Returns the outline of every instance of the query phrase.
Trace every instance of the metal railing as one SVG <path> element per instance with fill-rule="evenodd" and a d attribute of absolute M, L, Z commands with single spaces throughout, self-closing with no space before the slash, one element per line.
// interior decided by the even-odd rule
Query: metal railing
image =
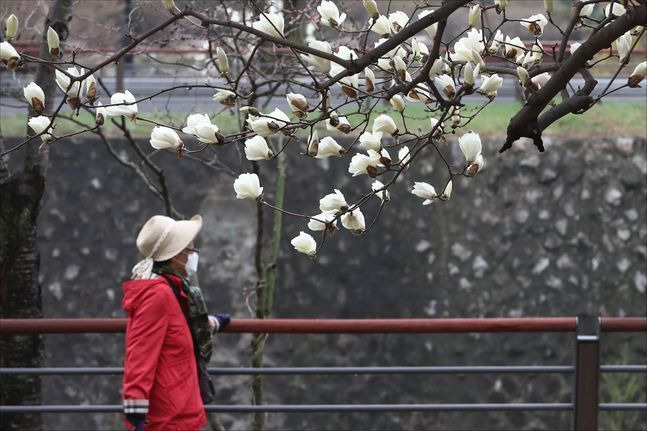
<path fill-rule="evenodd" d="M 459 403 L 419 404 L 311 404 L 289 405 L 206 405 L 207 412 L 238 413 L 261 412 L 396 412 L 435 411 L 572 411 L 572 429 L 596 429 L 599 410 L 647 410 L 647 403 L 598 403 L 600 373 L 647 373 L 647 365 L 599 365 L 600 334 L 606 332 L 647 332 L 647 318 L 593 318 L 555 317 L 551 318 L 488 318 L 452 319 L 233 319 L 223 332 L 238 333 L 344 334 L 395 333 L 459 333 L 570 332 L 575 334 L 574 363 L 570 365 L 490 366 L 419 366 L 397 367 L 284 367 L 262 368 L 208 368 L 213 375 L 356 375 L 413 374 L 423 375 L 440 374 L 569 374 L 573 376 L 573 401 L 569 403 L 489 403 L 463 404 Z M 35 333 L 120 333 L 125 331 L 126 319 L 0 319 L 0 335 Z M 76 413 L 121 412 L 121 405 L 0 405 L 0 413 Z M 0 375 L 120 375 L 124 369 L 119 367 L 51 368 L 0 368 Z"/>

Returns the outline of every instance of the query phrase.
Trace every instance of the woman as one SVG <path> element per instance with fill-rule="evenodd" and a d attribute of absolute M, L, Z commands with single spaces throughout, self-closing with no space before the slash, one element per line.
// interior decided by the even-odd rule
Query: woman
<path fill-rule="evenodd" d="M 197 283 L 189 283 L 196 280 L 198 255 L 193 242 L 202 227 L 202 217 L 196 214 L 191 220 L 177 221 L 168 217 L 157 215 L 147 221 L 140 231 L 136 242 L 138 250 L 146 257 L 133 268 L 133 278 L 123 284 L 124 297 L 121 305 L 128 313 L 123 389 L 123 403 L 128 429 L 145 430 L 197 430 L 207 423 L 197 375 L 196 350 L 208 361 L 211 347 L 211 334 L 230 322 L 228 315 L 208 316 Z M 196 333 L 209 335 L 207 341 L 203 337 L 196 337 Z M 194 337 L 199 348 L 194 351 Z M 208 329 L 200 332 L 200 326 Z"/>

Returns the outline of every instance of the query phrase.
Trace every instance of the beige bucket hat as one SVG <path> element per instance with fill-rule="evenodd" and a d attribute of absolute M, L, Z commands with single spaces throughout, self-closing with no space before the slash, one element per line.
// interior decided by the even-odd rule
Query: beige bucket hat
<path fill-rule="evenodd" d="M 202 217 L 199 215 L 195 215 L 189 220 L 185 220 L 177 221 L 169 217 L 160 215 L 155 215 L 148 220 L 142 228 L 137 238 L 136 243 L 138 250 L 146 257 L 133 268 L 133 278 L 150 278 L 154 261 L 165 261 L 177 255 L 191 243 L 199 232 L 202 226 Z"/>

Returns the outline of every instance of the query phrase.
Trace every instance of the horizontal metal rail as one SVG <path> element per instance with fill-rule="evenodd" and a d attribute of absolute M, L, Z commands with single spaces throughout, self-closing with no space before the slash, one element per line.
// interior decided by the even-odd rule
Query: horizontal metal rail
<path fill-rule="evenodd" d="M 576 328 L 576 317 L 531 317 L 529 318 L 466 318 L 410 319 L 233 319 L 223 332 L 232 333 L 286 333 L 295 334 L 366 333 L 460 333 L 481 332 L 485 333 L 508 332 L 574 332 Z M 0 319 L 0 334 L 38 333 L 125 333 L 126 319 L 105 319 Z M 630 318 L 616 318 L 609 317 L 601 319 L 601 331 L 636 332 L 647 331 L 647 318 L 638 317 Z"/>
<path fill-rule="evenodd" d="M 232 413 L 270 412 L 279 413 L 288 413 L 292 412 L 309 413 L 354 412 L 395 412 L 440 411 L 568 411 L 573 409 L 573 404 L 569 403 L 492 403 L 462 404 L 440 403 L 438 404 L 314 404 L 290 405 L 205 405 L 206 412 Z M 123 413 L 123 406 L 119 405 L 23 405 L 21 406 L 0 406 L 0 413 Z M 607 410 L 638 411 L 647 409 L 647 403 L 600 403 L 600 410 Z"/>
<path fill-rule="evenodd" d="M 491 374 L 514 373 L 537 374 L 568 374 L 574 372 L 574 367 L 570 365 L 559 365 L 555 366 L 414 366 L 404 367 L 400 366 L 384 367 L 272 367 L 260 368 L 238 367 L 208 367 L 208 373 L 215 375 L 371 375 L 394 374 L 404 375 L 411 374 Z M 118 375 L 123 374 L 123 367 L 47 367 L 43 368 L 0 368 L 0 375 Z M 647 365 L 601 365 L 600 370 L 605 373 L 632 373 L 647 372 Z"/>

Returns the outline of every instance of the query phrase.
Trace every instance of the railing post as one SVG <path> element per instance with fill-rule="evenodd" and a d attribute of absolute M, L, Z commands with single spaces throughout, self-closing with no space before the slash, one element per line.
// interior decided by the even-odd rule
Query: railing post
<path fill-rule="evenodd" d="M 574 375 L 573 401 L 574 407 L 572 422 L 572 429 L 578 431 L 590 431 L 597 430 L 599 395 L 599 381 L 600 369 L 599 352 L 600 330 L 600 318 L 580 314 L 577 319 L 574 361 L 575 370 Z"/>

